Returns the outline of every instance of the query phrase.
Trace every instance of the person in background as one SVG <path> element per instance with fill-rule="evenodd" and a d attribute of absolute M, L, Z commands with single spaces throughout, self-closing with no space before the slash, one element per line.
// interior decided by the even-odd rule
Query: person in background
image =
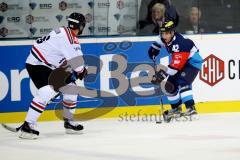
<path fill-rule="evenodd" d="M 206 22 L 203 22 L 202 19 L 202 13 L 200 9 L 201 8 L 199 8 L 195 6 L 194 6 L 190 8 L 189 14 L 186 20 L 183 20 L 180 25 L 179 25 L 181 29 L 180 28 L 179 32 L 187 34 L 195 34 L 204 33 L 206 30 L 207 26 Z"/>
<path fill-rule="evenodd" d="M 148 4 L 147 11 L 147 15 L 145 19 L 139 21 L 137 35 L 158 35 L 159 33 L 159 26 L 166 20 L 170 20 L 174 21 L 176 25 L 178 24 L 179 20 L 179 16 L 174 6 L 172 6 L 168 0 L 153 0 Z M 144 2 L 146 1 L 141 1 Z M 141 13 L 141 8 L 140 11 Z"/>

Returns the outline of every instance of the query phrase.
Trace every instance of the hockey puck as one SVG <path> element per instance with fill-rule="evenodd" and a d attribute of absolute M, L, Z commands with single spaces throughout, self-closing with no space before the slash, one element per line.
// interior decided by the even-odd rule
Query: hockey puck
<path fill-rule="evenodd" d="M 156 124 L 161 124 L 163 122 L 161 121 L 156 121 Z"/>

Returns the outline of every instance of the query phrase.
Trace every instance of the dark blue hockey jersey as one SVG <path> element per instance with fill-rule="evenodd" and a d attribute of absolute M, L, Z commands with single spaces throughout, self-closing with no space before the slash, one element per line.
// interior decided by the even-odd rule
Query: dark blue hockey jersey
<path fill-rule="evenodd" d="M 171 42 L 172 43 L 166 44 L 162 41 L 161 37 L 155 42 L 152 45 L 153 48 L 159 50 L 163 47 L 165 47 L 170 54 L 172 54 L 172 60 L 168 67 L 168 69 L 167 73 L 171 75 L 175 74 L 177 71 L 181 71 L 187 63 L 200 70 L 202 65 L 203 60 L 199 53 L 199 51 L 192 40 L 185 38 L 180 34 L 178 33 L 176 33 Z"/>

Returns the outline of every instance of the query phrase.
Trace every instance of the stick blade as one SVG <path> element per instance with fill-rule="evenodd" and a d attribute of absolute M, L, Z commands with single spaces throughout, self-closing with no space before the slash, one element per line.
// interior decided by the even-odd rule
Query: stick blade
<path fill-rule="evenodd" d="M 14 128 L 3 123 L 2 124 L 1 123 L 2 127 L 9 131 L 14 132 L 18 132 L 19 128 Z"/>

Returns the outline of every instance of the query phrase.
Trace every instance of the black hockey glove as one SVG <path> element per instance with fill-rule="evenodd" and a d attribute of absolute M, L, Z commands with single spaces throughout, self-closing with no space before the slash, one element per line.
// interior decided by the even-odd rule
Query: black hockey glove
<path fill-rule="evenodd" d="M 153 75 L 151 83 L 157 85 L 158 85 L 167 77 L 167 73 L 165 71 L 161 70 L 158 72 L 156 73 L 158 74 Z"/>
<path fill-rule="evenodd" d="M 150 59 L 153 59 L 159 54 L 159 50 L 156 49 L 152 47 L 150 47 L 148 51 L 148 54 Z"/>
<path fill-rule="evenodd" d="M 86 68 L 84 67 L 83 71 L 79 73 L 78 71 L 77 76 L 77 78 L 81 80 L 83 80 L 88 74 L 88 72 Z"/>
<path fill-rule="evenodd" d="M 75 71 L 74 70 L 69 78 L 68 77 L 66 82 L 68 83 L 73 82 L 74 82 L 78 79 L 82 80 L 87 76 L 88 72 L 86 68 L 84 67 L 83 71 L 80 73 L 79 73 Z"/>

